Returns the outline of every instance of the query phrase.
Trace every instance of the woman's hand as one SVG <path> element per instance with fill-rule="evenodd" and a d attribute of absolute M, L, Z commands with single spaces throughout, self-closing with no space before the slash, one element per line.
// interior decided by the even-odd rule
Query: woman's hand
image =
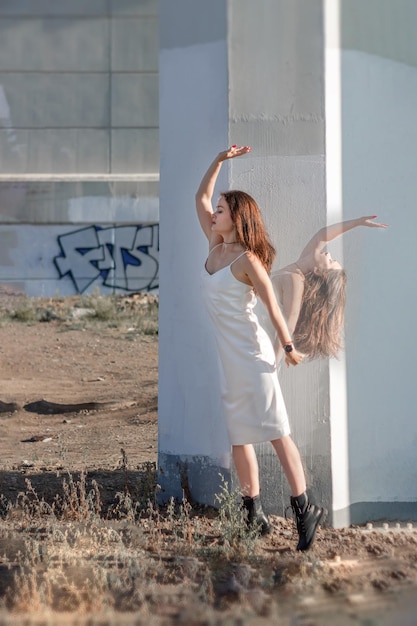
<path fill-rule="evenodd" d="M 212 218 L 213 212 L 212 199 L 216 181 L 222 166 L 222 162 L 228 159 L 243 155 L 250 152 L 251 148 L 247 146 L 238 147 L 234 145 L 227 150 L 219 153 L 212 162 L 203 177 L 195 196 L 197 213 L 201 226 L 209 242 L 212 234 Z"/>
<path fill-rule="evenodd" d="M 240 156 L 247 153 L 251 151 L 251 146 L 245 146 L 237 147 L 235 144 L 228 149 L 219 153 L 218 158 L 219 161 L 223 161 L 229 159 Z"/>
<path fill-rule="evenodd" d="M 287 368 L 291 365 L 295 366 L 302 362 L 304 356 L 303 354 L 299 352 L 294 348 L 291 352 L 287 353 L 285 353 L 285 361 Z"/>
<path fill-rule="evenodd" d="M 382 228 L 386 228 L 388 225 L 383 223 L 379 223 L 372 221 L 378 216 L 375 215 L 371 216 L 364 216 L 360 218 L 359 217 L 359 221 L 360 225 L 370 227 Z"/>

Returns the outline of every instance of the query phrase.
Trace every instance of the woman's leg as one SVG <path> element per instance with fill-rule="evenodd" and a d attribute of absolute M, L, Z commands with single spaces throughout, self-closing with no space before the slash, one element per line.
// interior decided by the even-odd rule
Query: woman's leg
<path fill-rule="evenodd" d="M 271 530 L 271 526 L 268 519 L 263 510 L 260 498 L 259 469 L 256 454 L 252 443 L 245 445 L 236 445 L 232 447 L 234 461 L 242 493 L 243 506 L 247 511 L 247 523 L 249 527 L 256 526 L 258 532 L 263 535 L 268 534 Z"/>
<path fill-rule="evenodd" d="M 259 469 L 256 454 L 252 444 L 248 444 L 246 445 L 234 445 L 232 448 L 234 462 L 243 496 L 248 496 L 252 498 L 258 496 L 260 492 L 259 475 Z"/>
<path fill-rule="evenodd" d="M 285 436 L 271 442 L 277 454 L 286 476 L 289 483 L 292 494 L 295 497 L 305 492 L 306 488 L 306 483 L 304 470 L 298 449 L 290 436 Z"/>
<path fill-rule="evenodd" d="M 297 528 L 299 539 L 297 550 L 305 551 L 310 548 L 314 540 L 316 531 L 319 524 L 324 518 L 327 512 L 324 508 L 310 503 L 306 491 L 306 484 L 304 470 L 298 449 L 290 436 L 286 436 L 271 442 L 275 449 L 284 470 L 292 492 L 291 505 L 296 516 Z"/>

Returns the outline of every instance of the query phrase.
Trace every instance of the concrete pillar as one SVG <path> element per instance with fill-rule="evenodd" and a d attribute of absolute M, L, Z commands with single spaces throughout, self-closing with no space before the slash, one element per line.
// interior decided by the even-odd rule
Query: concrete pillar
<path fill-rule="evenodd" d="M 415 179 L 417 168 L 417 126 L 415 121 L 417 108 L 417 40 L 415 36 L 417 5 L 413 0 L 344 0 L 339 2 L 340 28 L 339 62 L 340 72 L 340 123 L 338 132 L 340 136 L 341 198 L 345 220 L 363 214 L 375 214 L 390 227 L 385 231 L 370 232 L 365 229 L 344 237 L 344 257 L 348 280 L 348 295 L 346 315 L 346 388 L 349 497 L 349 514 L 352 524 L 374 519 L 417 519 L 416 443 L 417 439 L 415 361 L 417 342 L 415 319 L 417 291 L 414 287 L 417 262 L 417 190 Z"/>
<path fill-rule="evenodd" d="M 323 17 L 321 0 L 291 2 L 266 0 L 260 4 L 245 0 L 207 2 L 203 0 L 171 2 L 160 2 L 160 110 L 161 164 L 160 204 L 161 209 L 159 458 L 163 496 L 181 496 L 184 485 L 197 500 L 214 504 L 219 485 L 219 472 L 229 477 L 230 451 L 222 416 L 212 332 L 201 303 L 199 277 L 207 252 L 207 242 L 200 232 L 194 208 L 194 195 L 202 175 L 213 157 L 220 149 L 232 143 L 252 145 L 252 155 L 232 162 L 223 169 L 217 190 L 231 187 L 245 189 L 257 199 L 278 252 L 277 267 L 293 260 L 312 233 L 325 223 L 324 101 L 323 84 Z M 295 439 L 305 462 L 309 483 L 318 498 L 331 506 L 331 490 L 329 400 L 329 368 L 327 363 L 313 364 L 282 373 L 282 383 Z M 288 485 L 269 443 L 257 447 L 261 470 L 263 498 L 268 511 L 282 514 L 289 497 Z"/>
<path fill-rule="evenodd" d="M 180 0 L 174 3 L 169 0 L 160 3 L 160 127 L 161 145 L 160 169 L 161 173 L 160 194 L 160 248 L 163 252 L 160 267 L 160 284 L 159 433 L 159 455 L 160 479 L 163 497 L 182 497 L 182 484 L 187 478 L 193 499 L 214 504 L 214 496 L 220 484 L 219 473 L 229 477 L 229 446 L 220 403 L 213 338 L 201 301 L 199 280 L 207 250 L 207 241 L 200 231 L 195 212 L 194 195 L 202 175 L 214 155 L 229 141 L 227 1 L 217 0 L 212 2 Z M 219 183 L 225 188 L 228 184 L 226 167 Z"/>
<path fill-rule="evenodd" d="M 277 267 L 293 261 L 312 234 L 326 223 L 374 213 L 390 225 L 389 231 L 356 230 L 330 246 L 330 252 L 343 262 L 348 275 L 345 350 L 338 360 L 312 362 L 290 370 L 281 367 L 280 378 L 294 436 L 304 461 L 308 483 L 315 497 L 330 509 L 330 522 L 337 527 L 373 519 L 417 519 L 415 458 L 416 424 L 413 359 L 417 345 L 414 318 L 416 303 L 415 276 L 416 193 L 415 178 L 416 164 L 417 46 L 414 34 L 417 12 L 414 0 L 343 0 L 264 0 L 259 4 L 249 0 L 161 1 L 161 75 L 161 262 L 159 460 L 163 497 L 189 495 L 202 502 L 214 503 L 220 472 L 229 477 L 230 455 L 221 410 L 212 335 L 199 296 L 199 277 L 208 249 L 195 216 L 194 192 L 213 154 L 231 143 L 252 145 L 251 155 L 229 163 L 223 170 L 218 189 L 229 187 L 245 189 L 258 200 L 277 251 Z M 289 497 L 288 485 L 269 444 L 257 446 L 266 511 L 282 514 Z"/>
<path fill-rule="evenodd" d="M 326 129 L 326 185 L 327 223 L 334 223 L 343 220 L 342 156 L 341 87 L 340 9 L 338 1 L 326 0 L 324 4 L 324 34 L 325 54 L 324 58 Z M 350 525 L 350 502 L 348 470 L 349 466 L 347 393 L 346 388 L 346 354 L 342 352 L 338 360 L 333 359 L 329 361 L 329 398 L 330 402 L 329 413 L 331 417 L 331 445 L 332 521 L 335 527 Z M 345 240 L 339 239 L 331 244 L 333 256 L 344 264 L 343 246 Z"/>
<path fill-rule="evenodd" d="M 324 49 L 322 1 L 290 2 L 284 0 L 255 4 L 251 2 L 232 2 L 229 7 L 229 130 L 231 143 L 247 143 L 254 148 L 250 160 L 233 161 L 231 165 L 231 187 L 245 189 L 258 200 L 277 252 L 276 269 L 295 260 L 307 240 L 318 228 L 326 223 L 324 77 Z M 308 364 L 289 370 L 281 366 L 280 379 L 294 437 L 304 461 L 308 484 L 313 496 L 331 508 L 331 483 L 329 365 L 323 362 Z M 289 503 L 290 494 L 287 482 L 270 444 L 256 446 L 261 468 L 262 497 L 267 511 L 282 514 Z"/>

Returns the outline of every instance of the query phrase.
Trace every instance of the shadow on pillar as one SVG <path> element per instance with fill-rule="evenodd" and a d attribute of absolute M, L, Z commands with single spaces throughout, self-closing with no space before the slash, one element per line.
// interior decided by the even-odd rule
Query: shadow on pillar
<path fill-rule="evenodd" d="M 180 502 L 184 498 L 192 504 L 198 503 L 219 508 L 216 499 L 216 494 L 221 494 L 223 482 L 231 483 L 231 474 L 230 469 L 213 464 L 213 459 L 207 456 L 194 456 L 160 453 L 158 461 L 159 472 L 158 483 L 160 487 L 159 498 L 160 504 L 164 504 L 172 497 Z"/>

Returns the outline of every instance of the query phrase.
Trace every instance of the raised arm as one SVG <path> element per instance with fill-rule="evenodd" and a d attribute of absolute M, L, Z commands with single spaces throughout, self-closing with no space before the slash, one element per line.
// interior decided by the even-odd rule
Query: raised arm
<path fill-rule="evenodd" d="M 376 228 L 386 228 L 387 224 L 378 223 L 373 221 L 377 216 L 373 215 L 374 216 L 365 216 L 330 225 L 319 230 L 309 241 L 300 254 L 300 258 L 319 252 L 324 248 L 326 244 L 354 228 L 360 226 Z"/>
<path fill-rule="evenodd" d="M 227 150 L 220 152 L 212 162 L 203 177 L 200 184 L 195 197 L 197 213 L 202 229 L 208 239 L 210 239 L 211 235 L 212 216 L 213 212 L 212 199 L 214 192 L 215 184 L 221 168 L 223 161 L 248 153 L 250 150 L 250 146 L 243 146 L 241 147 L 233 146 Z"/>

